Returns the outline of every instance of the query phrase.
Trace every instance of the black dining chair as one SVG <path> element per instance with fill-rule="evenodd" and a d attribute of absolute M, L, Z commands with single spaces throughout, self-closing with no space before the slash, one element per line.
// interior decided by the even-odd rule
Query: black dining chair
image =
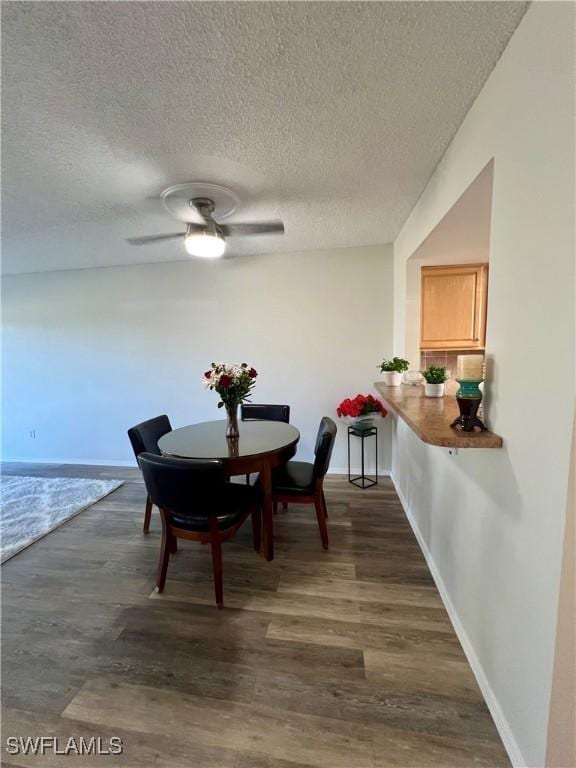
<path fill-rule="evenodd" d="M 162 415 L 143 422 L 129 429 L 128 434 L 136 459 L 144 452 L 159 455 L 161 453 L 158 447 L 158 440 L 166 434 L 172 431 L 172 427 L 169 419 L 167 415 Z M 148 494 L 146 501 L 143 529 L 144 534 L 149 532 L 152 508 L 152 502 Z"/>
<path fill-rule="evenodd" d="M 290 415 L 290 405 L 263 404 L 241 403 L 241 421 L 260 420 L 273 421 L 289 423 Z"/>
<path fill-rule="evenodd" d="M 330 417 L 323 417 L 320 423 L 314 450 L 315 458 L 314 463 L 294 461 L 288 461 L 284 466 L 274 469 L 272 473 L 272 498 L 275 505 L 279 502 L 297 504 L 314 504 L 323 548 L 328 550 L 329 542 L 326 520 L 328 516 L 326 502 L 323 489 L 323 481 L 328 470 L 336 437 L 337 429 L 335 422 Z"/>
<path fill-rule="evenodd" d="M 162 521 L 162 540 L 157 579 L 157 589 L 160 594 L 164 590 L 170 554 L 176 551 L 178 538 L 187 539 L 211 544 L 215 595 L 218 608 L 223 608 L 223 575 L 221 543 L 235 535 L 250 513 L 252 518 L 253 540 L 255 550 L 260 551 L 260 499 L 258 490 L 251 486 L 226 483 L 222 461 L 212 460 L 177 459 L 143 452 L 138 459 L 149 496 L 154 504 L 159 507 Z"/>
<path fill-rule="evenodd" d="M 289 423 L 290 417 L 290 405 L 264 404 L 241 403 L 241 421 L 272 421 Z M 250 475 L 246 473 L 246 483 L 250 483 Z"/>

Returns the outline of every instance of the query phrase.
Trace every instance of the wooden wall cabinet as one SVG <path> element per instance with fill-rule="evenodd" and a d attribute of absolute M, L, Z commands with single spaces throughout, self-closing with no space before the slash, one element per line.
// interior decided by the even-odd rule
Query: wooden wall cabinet
<path fill-rule="evenodd" d="M 483 349 L 485 345 L 488 269 L 488 264 L 463 264 L 451 266 L 430 266 L 421 268 L 421 350 L 450 350 Z"/>

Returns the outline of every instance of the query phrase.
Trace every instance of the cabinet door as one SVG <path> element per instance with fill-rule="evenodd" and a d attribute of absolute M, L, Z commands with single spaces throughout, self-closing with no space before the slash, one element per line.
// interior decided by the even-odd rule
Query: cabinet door
<path fill-rule="evenodd" d="M 488 265 L 484 264 L 468 264 L 452 266 L 422 267 L 421 298 L 421 350 L 441 349 L 477 349 L 485 347 L 485 327 Z"/>

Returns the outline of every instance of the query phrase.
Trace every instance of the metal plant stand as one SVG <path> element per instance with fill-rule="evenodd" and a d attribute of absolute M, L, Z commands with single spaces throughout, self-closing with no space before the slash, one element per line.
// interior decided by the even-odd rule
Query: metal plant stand
<path fill-rule="evenodd" d="M 378 481 L 378 473 L 377 469 L 378 463 L 378 430 L 376 426 L 350 425 L 347 430 L 348 450 L 348 481 L 352 484 L 364 489 L 376 485 Z M 353 479 L 351 476 L 350 461 L 350 436 L 360 437 L 361 443 L 361 474 Z M 365 475 L 365 439 L 368 437 L 375 437 L 375 474 L 374 479 Z"/>

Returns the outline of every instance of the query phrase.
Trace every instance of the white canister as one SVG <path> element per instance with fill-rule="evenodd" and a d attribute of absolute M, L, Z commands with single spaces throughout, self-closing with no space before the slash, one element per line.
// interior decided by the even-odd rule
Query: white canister
<path fill-rule="evenodd" d="M 383 374 L 384 384 L 387 386 L 399 386 L 402 382 L 403 374 L 399 372 L 395 371 L 384 371 Z"/>
<path fill-rule="evenodd" d="M 456 379 L 466 381 L 479 381 L 484 378 L 483 373 L 484 359 L 484 355 L 459 355 L 457 358 L 457 368 Z"/>
<path fill-rule="evenodd" d="M 445 383 L 429 383 L 425 382 L 425 397 L 443 397 L 445 392 Z"/>

